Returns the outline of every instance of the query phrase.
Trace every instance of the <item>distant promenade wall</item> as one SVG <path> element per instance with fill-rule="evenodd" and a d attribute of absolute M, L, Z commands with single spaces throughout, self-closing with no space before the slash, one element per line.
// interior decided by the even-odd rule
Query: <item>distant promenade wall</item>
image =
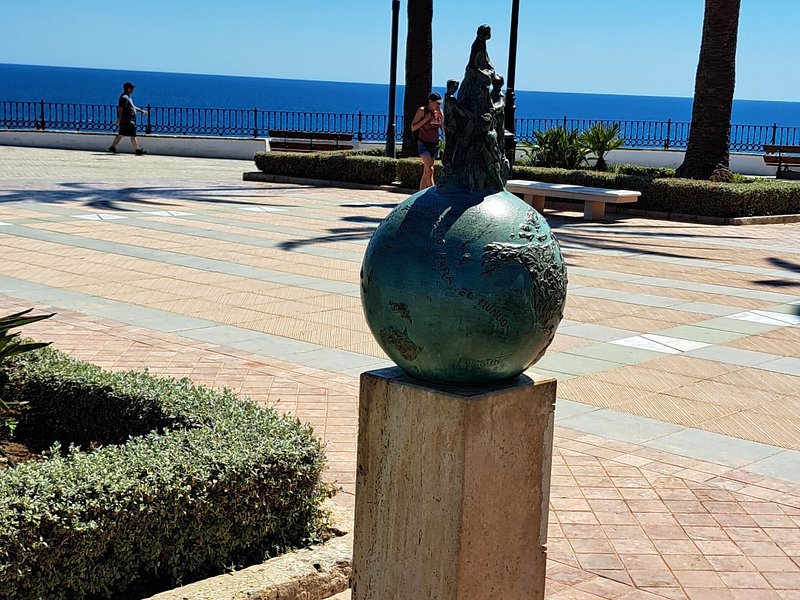
<path fill-rule="evenodd" d="M 644 166 L 677 168 L 683 161 L 685 151 L 677 150 L 645 149 L 622 149 L 611 151 L 606 157 L 608 164 L 631 164 Z M 775 176 L 776 168 L 764 165 L 763 154 L 730 153 L 730 166 L 732 171 L 746 175 L 763 176 Z M 385 142 L 367 142 L 355 143 L 356 147 L 365 148 L 380 148 L 385 147 Z M 518 149 L 516 158 L 520 158 L 524 155 Z"/>
<path fill-rule="evenodd" d="M 143 135 L 138 137 L 141 147 L 153 154 L 176 156 L 252 160 L 255 153 L 269 151 L 269 141 L 264 138 L 241 138 L 194 136 Z M 104 153 L 114 140 L 114 134 L 54 131 L 0 130 L 0 145 L 95 151 Z M 123 138 L 117 148 L 120 153 L 133 153 L 129 138 Z"/>

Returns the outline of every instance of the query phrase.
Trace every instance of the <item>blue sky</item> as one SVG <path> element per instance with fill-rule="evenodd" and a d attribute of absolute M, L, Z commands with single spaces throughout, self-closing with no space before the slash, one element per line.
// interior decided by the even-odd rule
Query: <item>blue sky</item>
<path fill-rule="evenodd" d="M 127 3 L 90 0 L 2 0 L 3 30 L 0 40 L 0 62 L 88 67 L 385 83 L 388 79 L 391 0 L 135 0 Z M 521 0 L 517 77 L 517 88 L 529 90 L 681 96 L 692 96 L 702 26 L 703 0 Z M 800 79 L 791 60 L 775 60 L 781 56 L 797 57 L 800 34 L 800 0 L 742 0 L 736 98 L 800 101 Z M 490 52 L 498 72 L 506 73 L 511 0 L 434 0 L 434 83 L 461 76 L 476 26 L 484 21 L 494 26 Z M 402 82 L 406 0 L 402 0 L 399 73 Z"/>

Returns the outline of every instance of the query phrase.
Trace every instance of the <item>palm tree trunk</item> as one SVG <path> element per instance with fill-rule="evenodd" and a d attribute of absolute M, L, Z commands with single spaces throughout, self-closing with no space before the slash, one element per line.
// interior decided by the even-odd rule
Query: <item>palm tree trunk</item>
<path fill-rule="evenodd" d="M 406 49 L 405 76 L 405 88 L 403 118 L 403 133 L 402 156 L 417 156 L 417 147 L 411 132 L 410 126 L 418 107 L 425 105 L 432 86 L 432 34 L 433 0 L 407 0 L 408 27 Z"/>
<path fill-rule="evenodd" d="M 732 179 L 729 162 L 730 127 L 735 80 L 735 66 L 738 26 L 741 0 L 706 0 L 700 55 L 696 78 L 690 135 L 683 164 L 677 169 L 676 176 L 697 179 L 728 181 Z"/>

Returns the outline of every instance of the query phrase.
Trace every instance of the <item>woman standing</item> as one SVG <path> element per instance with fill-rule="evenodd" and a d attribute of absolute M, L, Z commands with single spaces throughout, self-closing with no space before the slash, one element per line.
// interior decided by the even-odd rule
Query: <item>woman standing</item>
<path fill-rule="evenodd" d="M 443 117 L 441 108 L 442 98 L 440 94 L 433 92 L 428 97 L 427 105 L 419 108 L 411 125 L 411 132 L 417 132 L 418 140 L 418 151 L 423 164 L 423 171 L 420 181 L 420 190 L 434 185 L 434 160 L 438 154 L 439 136 L 439 131 L 442 127 Z"/>

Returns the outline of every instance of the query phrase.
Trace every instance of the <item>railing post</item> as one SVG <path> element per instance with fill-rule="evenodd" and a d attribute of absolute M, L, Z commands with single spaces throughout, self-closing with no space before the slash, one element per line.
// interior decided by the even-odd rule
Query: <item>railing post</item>
<path fill-rule="evenodd" d="M 254 107 L 253 112 L 254 118 L 254 122 L 253 137 L 256 138 L 258 137 L 258 111 L 257 107 Z"/>
<path fill-rule="evenodd" d="M 39 129 L 43 131 L 45 128 L 44 102 L 44 101 L 45 100 L 41 99 L 40 100 L 40 110 Z"/>
<path fill-rule="evenodd" d="M 776 143 L 777 123 L 773 123 L 772 130 L 772 134 L 771 145 L 775 145 Z"/>
<path fill-rule="evenodd" d="M 566 132 L 567 126 L 567 117 L 566 114 L 563 118 L 563 127 Z"/>
<path fill-rule="evenodd" d="M 671 119 L 668 119 L 667 126 L 667 134 L 664 143 L 664 149 L 667 150 L 669 149 L 671 132 Z"/>
<path fill-rule="evenodd" d="M 357 132 L 357 139 L 360 143 L 363 139 L 362 128 L 362 117 L 363 119 L 362 111 L 358 111 Z"/>
<path fill-rule="evenodd" d="M 151 106 L 148 102 L 147 107 L 147 114 L 146 135 L 150 135 L 152 130 L 151 123 Z"/>

